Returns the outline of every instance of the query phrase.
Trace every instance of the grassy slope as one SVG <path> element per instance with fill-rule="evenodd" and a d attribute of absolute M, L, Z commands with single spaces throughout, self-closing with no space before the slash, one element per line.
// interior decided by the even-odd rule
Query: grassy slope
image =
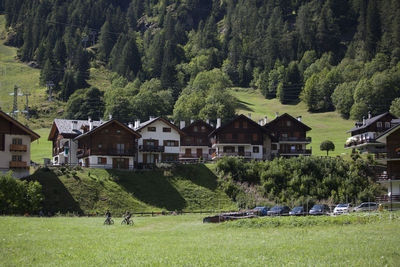
<path fill-rule="evenodd" d="M 121 214 L 126 209 L 136 212 L 170 210 L 168 211 L 179 210 L 191 211 L 202 210 L 218 210 L 234 209 L 235 207 L 228 197 L 217 185 L 217 178 L 205 165 L 183 165 L 175 168 L 172 172 L 154 171 L 147 171 L 135 172 L 99 169 L 84 169 L 76 172 L 67 170 L 62 173 L 60 169 L 40 169 L 34 173 L 31 179 L 37 180 L 42 184 L 45 197 L 44 210 L 49 210 L 53 212 L 62 211 L 75 211 L 87 214 L 95 212 L 103 213 L 108 208 Z"/>
<path fill-rule="evenodd" d="M 52 144 L 51 142 L 47 140 L 50 130 L 49 128 L 42 128 L 40 129 L 35 129 L 34 131 L 41 136 L 38 140 L 31 143 L 31 160 L 37 163 L 42 164 L 43 164 L 43 158 L 51 158 Z"/>
<path fill-rule="evenodd" d="M 296 105 L 283 105 L 276 99 L 268 100 L 263 97 L 259 91 L 248 88 L 235 88 L 230 92 L 239 99 L 241 106 L 238 110 L 239 113 L 244 114 L 252 113 L 252 119 L 257 121 L 267 115 L 269 121 L 275 118 L 275 112 L 279 112 L 281 114 L 288 113 L 294 117 L 302 116 L 303 122 L 313 129 L 307 134 L 312 137 L 312 142 L 310 146 L 313 148 L 313 155 L 326 155 L 326 151 L 320 151 L 319 147 L 321 142 L 325 140 L 330 140 L 334 142 L 336 148 L 334 152 L 330 152 L 330 155 L 339 155 L 342 153 L 348 153 L 350 152 L 344 149 L 344 144 L 349 135 L 345 132 L 354 126 L 354 121 L 349 120 L 345 120 L 336 112 L 314 113 L 308 113 L 305 103 L 300 103 Z"/>
<path fill-rule="evenodd" d="M 399 221 L 395 220 L 369 224 L 337 226 L 332 225 L 322 226 L 288 228 L 284 227 L 258 228 L 232 228 L 225 225 L 205 224 L 201 222 L 203 216 L 197 215 L 180 216 L 133 217 L 135 223 L 133 227 L 119 225 L 120 219 L 115 219 L 116 224 L 112 226 L 102 226 L 103 218 L 30 218 L 0 217 L 0 251 L 3 265 L 10 266 L 36 265 L 41 266 L 89 266 L 110 265 L 133 266 L 306 266 L 397 266 L 400 261 L 399 247 L 400 243 Z"/>

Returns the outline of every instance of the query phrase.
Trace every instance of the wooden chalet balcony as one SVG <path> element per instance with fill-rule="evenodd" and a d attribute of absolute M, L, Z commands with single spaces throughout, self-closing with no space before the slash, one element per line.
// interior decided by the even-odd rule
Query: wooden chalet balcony
<path fill-rule="evenodd" d="M 363 140 L 353 141 L 349 143 L 347 143 L 343 146 L 346 148 L 349 148 L 365 144 L 373 144 L 380 143 L 375 140 L 377 139 L 361 139 Z"/>
<path fill-rule="evenodd" d="M 10 161 L 9 163 L 9 167 L 15 169 L 23 168 L 25 169 L 29 169 L 29 167 L 27 163 L 28 162 L 18 161 Z"/>
<path fill-rule="evenodd" d="M 382 174 L 377 175 L 377 180 L 380 181 L 388 181 L 393 180 L 392 181 L 396 180 L 400 180 L 400 176 L 392 176 L 390 180 L 389 180 L 389 177 L 387 173 L 380 173 Z"/>
<path fill-rule="evenodd" d="M 393 195 L 390 197 L 387 195 L 382 195 L 384 196 L 380 196 L 376 197 L 376 201 L 379 202 L 400 202 L 400 195 Z"/>
<path fill-rule="evenodd" d="M 77 152 L 77 156 L 78 158 L 85 157 L 92 155 L 109 156 L 135 156 L 136 152 L 135 150 L 131 150 L 127 149 L 123 150 L 117 149 L 110 149 L 100 150 L 82 149 L 78 149 Z"/>
<path fill-rule="evenodd" d="M 165 147 L 163 146 L 158 146 L 144 145 L 140 145 L 139 147 L 139 151 L 144 152 L 163 152 L 165 151 Z"/>
<path fill-rule="evenodd" d="M 298 142 L 311 143 L 312 139 L 311 137 L 279 137 L 279 142 Z"/>
<path fill-rule="evenodd" d="M 281 155 L 311 155 L 312 153 L 312 149 L 303 149 L 301 150 L 280 150 L 277 152 Z"/>
<path fill-rule="evenodd" d="M 250 158 L 252 154 L 251 152 L 221 152 L 219 153 L 215 152 L 214 154 L 213 152 L 212 158 L 228 156 L 227 157 L 233 156 L 237 157 L 241 157 Z"/>
<path fill-rule="evenodd" d="M 212 145 L 217 144 L 239 144 L 258 145 L 262 145 L 262 142 L 259 140 L 253 141 L 252 139 L 248 138 L 241 139 L 237 138 L 238 139 L 222 139 L 214 140 L 212 143 Z"/>
<path fill-rule="evenodd" d="M 209 157 L 209 155 L 207 154 L 198 155 L 196 154 L 179 154 L 179 158 L 194 159 L 202 158 L 204 159 L 208 159 Z"/>
<path fill-rule="evenodd" d="M 19 144 L 10 144 L 10 151 L 23 152 L 27 152 L 27 145 Z"/>

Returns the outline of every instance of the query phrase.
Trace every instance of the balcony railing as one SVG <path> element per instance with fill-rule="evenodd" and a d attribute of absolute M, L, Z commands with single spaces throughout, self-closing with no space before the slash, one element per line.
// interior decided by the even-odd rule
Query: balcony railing
<path fill-rule="evenodd" d="M 227 157 L 231 156 L 240 157 L 244 157 L 248 158 L 251 157 L 252 153 L 250 152 L 218 152 L 220 153 L 215 152 L 212 156 L 212 158 L 221 157 L 227 156 Z"/>
<path fill-rule="evenodd" d="M 100 150 L 82 149 L 78 149 L 77 152 L 77 157 L 85 157 L 91 155 L 118 156 L 135 156 L 136 152 L 135 150 L 129 149 L 122 150 L 118 149 L 110 149 Z"/>
<path fill-rule="evenodd" d="M 194 154 L 189 154 L 183 153 L 185 154 L 179 154 L 179 158 L 195 159 L 201 158 L 206 159 L 208 159 L 209 158 L 209 154 L 200 154 L 202 155 Z"/>
<path fill-rule="evenodd" d="M 19 144 L 10 144 L 10 151 L 25 152 L 27 151 L 27 145 Z"/>
<path fill-rule="evenodd" d="M 164 146 L 160 146 L 144 145 L 140 145 L 139 147 L 139 151 L 144 152 L 164 152 L 165 150 Z"/>
<path fill-rule="evenodd" d="M 282 155 L 283 154 L 298 155 L 296 154 L 307 155 L 311 155 L 312 153 L 312 149 L 303 149 L 301 150 L 279 150 L 278 153 Z"/>
<path fill-rule="evenodd" d="M 27 162 L 19 161 L 10 161 L 9 163 L 9 167 L 12 168 L 29 168 L 29 165 L 28 167 Z"/>
<path fill-rule="evenodd" d="M 400 195 L 392 195 L 391 197 L 387 195 L 382 195 L 384 196 L 380 196 L 376 197 L 376 201 L 379 202 L 400 202 Z"/>
<path fill-rule="evenodd" d="M 353 147 L 364 144 L 375 143 L 380 143 L 376 141 L 376 139 L 371 138 L 369 139 L 363 139 L 355 141 L 350 142 L 345 144 L 344 147 L 347 148 Z"/>
<path fill-rule="evenodd" d="M 374 153 L 375 160 L 386 160 L 387 158 L 387 153 L 376 153 L 375 155 Z"/>
<path fill-rule="evenodd" d="M 311 143 L 312 139 L 311 137 L 279 137 L 279 141 L 281 142 L 284 141 L 303 142 Z"/>
<path fill-rule="evenodd" d="M 390 180 L 389 178 L 389 175 L 385 172 L 382 173 L 377 175 L 377 180 L 380 181 L 385 181 L 396 180 L 400 180 L 400 176 L 391 176 Z"/>

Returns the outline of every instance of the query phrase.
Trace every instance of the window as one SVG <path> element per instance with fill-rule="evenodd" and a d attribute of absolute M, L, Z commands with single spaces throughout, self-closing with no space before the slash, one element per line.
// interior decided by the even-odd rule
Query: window
<path fill-rule="evenodd" d="M 271 146 L 271 150 L 277 150 L 277 144 L 272 144 Z"/>
<path fill-rule="evenodd" d="M 5 147 L 5 134 L 0 134 L 0 151 L 4 151 Z"/>
<path fill-rule="evenodd" d="M 385 128 L 390 128 L 391 127 L 391 123 L 389 122 L 385 122 Z"/>
<path fill-rule="evenodd" d="M 193 129 L 194 132 L 198 132 L 198 127 L 196 126 L 194 126 Z"/>
<path fill-rule="evenodd" d="M 117 153 L 123 153 L 125 151 L 124 146 L 125 148 L 125 144 L 117 144 L 116 143 Z"/>
<path fill-rule="evenodd" d="M 247 121 L 243 121 L 243 128 L 247 128 Z"/>
<path fill-rule="evenodd" d="M 377 122 L 377 126 L 378 128 L 382 128 L 382 122 Z"/>
<path fill-rule="evenodd" d="M 167 127 L 163 127 L 163 132 L 171 132 L 171 128 Z"/>
<path fill-rule="evenodd" d="M 102 143 L 98 144 L 98 148 L 101 149 L 102 148 L 102 144 L 100 144 Z"/>
<path fill-rule="evenodd" d="M 12 144 L 17 145 L 22 145 L 22 139 L 20 138 L 13 138 L 12 140 Z"/>
<path fill-rule="evenodd" d="M 253 153 L 259 153 L 259 147 L 258 146 L 254 146 L 253 149 Z"/>
<path fill-rule="evenodd" d="M 119 130 L 117 130 L 116 133 L 119 134 L 122 132 Z"/>
<path fill-rule="evenodd" d="M 224 136 L 226 136 L 226 139 L 231 140 L 232 138 L 232 133 L 228 133 Z"/>
<path fill-rule="evenodd" d="M 254 141 L 258 141 L 258 134 L 254 133 L 252 135 L 252 140 Z"/>
<path fill-rule="evenodd" d="M 101 165 L 106 165 L 107 163 L 107 158 L 103 157 L 98 157 L 98 164 Z"/>
<path fill-rule="evenodd" d="M 109 130 L 107 129 L 104 130 L 105 133 L 109 133 Z"/>
<path fill-rule="evenodd" d="M 234 128 L 239 128 L 239 121 L 235 121 L 234 124 Z"/>
<path fill-rule="evenodd" d="M 205 126 L 201 126 L 201 132 L 206 132 L 206 127 Z"/>
<path fill-rule="evenodd" d="M 148 127 L 148 131 L 151 132 L 156 132 L 156 127 Z"/>
<path fill-rule="evenodd" d="M 286 126 L 290 127 L 291 125 L 291 121 L 286 121 Z"/>
<path fill-rule="evenodd" d="M 191 137 L 185 137 L 184 139 L 186 143 L 193 143 L 193 138 Z"/>
<path fill-rule="evenodd" d="M 172 147 L 176 147 L 180 145 L 179 144 L 178 141 L 172 140 L 164 140 L 164 146 Z"/>
<path fill-rule="evenodd" d="M 16 161 L 21 162 L 22 160 L 22 156 L 20 155 L 12 155 L 12 161 Z"/>
<path fill-rule="evenodd" d="M 281 137 L 286 138 L 288 137 L 288 134 L 286 133 L 281 133 Z"/>
<path fill-rule="evenodd" d="M 235 147 L 230 146 L 227 146 L 223 147 L 223 152 L 226 153 L 234 153 L 235 151 Z"/>
<path fill-rule="evenodd" d="M 245 140 L 245 134 L 243 133 L 239 133 L 239 140 Z"/>

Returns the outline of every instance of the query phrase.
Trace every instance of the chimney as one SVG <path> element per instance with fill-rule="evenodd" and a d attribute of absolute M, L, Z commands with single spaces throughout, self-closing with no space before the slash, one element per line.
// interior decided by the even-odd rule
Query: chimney
<path fill-rule="evenodd" d="M 267 125 L 268 121 L 268 117 L 266 115 L 264 118 L 264 125 Z"/>
<path fill-rule="evenodd" d="M 363 126 L 367 125 L 366 124 L 366 120 L 364 115 L 363 120 Z"/>
<path fill-rule="evenodd" d="M 372 115 L 371 116 L 371 111 L 368 111 L 368 119 L 371 119 Z"/>
<path fill-rule="evenodd" d="M 90 132 L 93 128 L 93 125 L 91 117 L 88 117 L 89 130 Z"/>
<path fill-rule="evenodd" d="M 77 123 L 79 122 L 75 121 L 72 121 L 71 125 L 72 123 L 72 129 L 73 131 L 78 130 L 77 127 Z"/>
<path fill-rule="evenodd" d="M 134 130 L 135 129 L 136 129 L 140 127 L 140 120 L 138 119 L 139 120 L 135 120 Z"/>
<path fill-rule="evenodd" d="M 156 117 L 152 116 L 151 116 L 150 115 L 149 120 L 152 120 Z"/>
<path fill-rule="evenodd" d="M 302 116 L 298 116 L 297 119 L 300 123 L 302 120 Z"/>
<path fill-rule="evenodd" d="M 217 128 L 221 127 L 221 118 L 217 118 L 217 122 L 216 127 Z"/>
<path fill-rule="evenodd" d="M 279 117 L 279 112 L 275 112 L 276 118 Z"/>
<path fill-rule="evenodd" d="M 263 126 L 263 120 L 262 119 L 258 121 L 259 125 L 262 126 Z"/>
<path fill-rule="evenodd" d="M 129 122 L 128 127 L 132 129 L 134 128 L 132 122 Z"/>
<path fill-rule="evenodd" d="M 112 114 L 109 114 L 109 120 L 112 120 Z"/>
<path fill-rule="evenodd" d="M 206 122 L 208 124 L 210 124 L 210 121 L 207 117 Z"/>
<path fill-rule="evenodd" d="M 248 118 L 251 119 L 251 113 L 248 113 Z"/>
<path fill-rule="evenodd" d="M 185 121 L 180 121 L 180 129 L 183 129 L 185 126 Z"/>
<path fill-rule="evenodd" d="M 190 119 L 190 124 L 194 123 L 194 119 Z"/>

